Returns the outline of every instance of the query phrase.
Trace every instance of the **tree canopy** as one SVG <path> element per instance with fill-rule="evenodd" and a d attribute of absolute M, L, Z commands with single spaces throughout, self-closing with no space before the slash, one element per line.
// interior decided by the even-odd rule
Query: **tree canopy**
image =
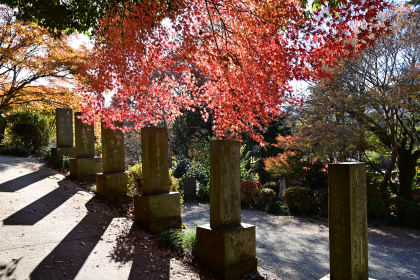
<path fill-rule="evenodd" d="M 49 109 L 53 106 L 78 106 L 81 99 L 74 92 L 78 64 L 85 59 L 86 53 L 82 50 L 74 50 L 68 43 L 68 37 L 64 36 L 59 40 L 54 40 L 47 30 L 33 23 L 19 21 L 14 18 L 12 9 L 0 5 L 0 110 L 7 109 L 23 109 L 31 111 Z"/>
<path fill-rule="evenodd" d="M 386 2 L 365 0 L 337 1 L 318 1 L 312 8 L 301 1 L 292 0 L 282 1 L 202 1 L 181 0 L 172 2 L 162 1 L 144 1 L 117 9 L 99 21 L 93 57 L 82 69 L 92 83 L 83 89 L 87 94 L 83 110 L 85 121 L 91 121 L 98 116 L 102 118 L 112 127 L 112 120 L 124 119 L 135 122 L 136 128 L 165 121 L 172 121 L 184 110 L 193 110 L 197 106 L 204 109 L 202 116 L 205 121 L 213 113 L 213 130 L 218 137 L 235 138 L 242 132 L 247 132 L 255 139 L 262 141 L 261 135 L 254 132 L 256 127 L 261 131 L 271 120 L 282 114 L 281 105 L 286 102 L 299 105 L 299 101 L 294 98 L 289 82 L 295 79 L 309 79 L 327 75 L 324 69 L 326 65 L 334 65 L 341 59 L 348 57 L 373 44 L 376 38 L 387 31 L 386 22 L 378 22 L 376 18 L 379 12 L 389 7 Z M 113 90 L 115 105 L 106 109 L 102 93 Z M 196 70 L 205 77 L 205 82 L 197 88 Z"/>
<path fill-rule="evenodd" d="M 295 137 L 294 146 L 307 151 L 323 160 L 337 161 L 346 161 L 352 159 L 370 162 L 369 157 L 364 157 L 367 150 L 381 151 L 390 155 L 390 162 L 385 172 L 378 170 L 383 174 L 382 195 L 386 196 L 386 188 L 393 170 L 398 166 L 399 187 L 391 182 L 392 192 L 406 199 L 411 199 L 411 191 L 418 159 L 420 158 L 420 102 L 420 71 L 418 62 L 420 57 L 419 17 L 415 10 L 406 6 L 398 6 L 391 12 L 383 15 L 391 21 L 391 34 L 380 38 L 373 46 L 366 49 L 355 60 L 349 59 L 342 62 L 338 67 L 330 68 L 331 77 L 319 81 L 312 87 L 312 91 L 299 115 L 300 123 Z M 288 141 L 278 138 L 285 145 Z"/>

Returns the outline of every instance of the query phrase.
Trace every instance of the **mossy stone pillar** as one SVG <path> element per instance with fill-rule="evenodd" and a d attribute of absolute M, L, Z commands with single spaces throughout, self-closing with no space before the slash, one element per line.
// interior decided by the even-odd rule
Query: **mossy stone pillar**
<path fill-rule="evenodd" d="M 70 176 L 79 181 L 95 181 L 96 177 L 96 173 L 100 173 L 102 170 L 100 157 L 95 157 L 94 140 L 94 124 L 89 124 L 84 123 L 79 118 L 82 114 L 78 112 L 74 114 L 75 122 L 75 142 L 76 158 L 70 159 Z"/>
<path fill-rule="evenodd" d="M 159 128 L 147 127 L 141 129 L 142 166 L 142 195 L 136 195 L 134 198 L 135 220 L 140 226 L 150 231 L 155 233 L 172 228 L 181 228 L 182 223 L 180 203 L 180 196 L 179 192 L 170 192 L 168 153 L 168 137 L 167 128 Z"/>
<path fill-rule="evenodd" d="M 4 138 L 6 126 L 7 126 L 7 121 L 3 111 L 2 109 L 0 112 L 0 147 L 2 147 L 2 142 Z"/>
<path fill-rule="evenodd" d="M 61 156 L 66 156 L 74 158 L 75 156 L 75 148 L 73 145 L 73 120 L 72 109 L 60 108 L 56 108 L 56 129 L 57 147 L 51 149 L 51 158 L 53 162 Z"/>
<path fill-rule="evenodd" d="M 98 194 L 111 201 L 126 201 L 131 198 L 127 195 L 127 188 L 128 178 L 125 169 L 125 160 L 124 137 L 123 133 L 119 128 L 123 127 L 123 122 L 114 122 L 115 129 L 105 128 L 103 121 L 101 125 L 102 147 L 103 173 L 96 173 L 96 185 Z"/>
<path fill-rule="evenodd" d="M 210 224 L 197 227 L 197 259 L 205 266 L 216 276 L 222 279 L 241 279 L 244 274 L 257 270 L 256 245 L 256 237 L 255 226 L 247 224 L 241 223 L 241 216 L 240 167 L 240 145 L 239 141 L 223 140 L 210 141 Z"/>
<path fill-rule="evenodd" d="M 328 165 L 329 211 L 329 231 L 330 253 L 330 275 L 328 279 L 337 280 L 368 280 L 368 250 L 367 227 L 367 204 L 366 181 L 366 167 L 365 163 L 339 163 Z"/>

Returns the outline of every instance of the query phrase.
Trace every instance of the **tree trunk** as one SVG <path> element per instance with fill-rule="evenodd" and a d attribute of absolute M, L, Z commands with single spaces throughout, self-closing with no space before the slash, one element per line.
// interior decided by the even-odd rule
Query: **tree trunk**
<path fill-rule="evenodd" d="M 405 199 L 412 200 L 412 187 L 414 179 L 416 172 L 416 163 L 420 155 L 419 151 L 412 153 L 408 150 L 402 147 L 399 147 L 398 165 L 399 173 L 399 180 L 400 184 L 399 191 L 399 196 Z"/>

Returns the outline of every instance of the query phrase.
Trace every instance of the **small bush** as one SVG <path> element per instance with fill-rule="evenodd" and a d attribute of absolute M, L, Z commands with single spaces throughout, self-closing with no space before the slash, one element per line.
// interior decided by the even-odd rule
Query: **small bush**
<path fill-rule="evenodd" d="M 385 221 L 384 219 L 385 224 L 389 226 L 393 226 L 395 227 L 399 225 L 399 220 L 396 216 L 388 215 L 390 216 L 386 216 Z"/>
<path fill-rule="evenodd" d="M 9 124 L 10 124 L 7 129 L 13 145 L 20 147 L 23 147 L 27 149 L 31 149 L 33 153 L 36 153 L 41 147 L 45 146 L 49 147 L 50 136 L 51 134 L 50 128 L 48 122 L 42 115 L 38 113 L 24 112 L 17 112 L 17 113 L 9 115 L 7 119 Z"/>
<path fill-rule="evenodd" d="M 368 197 L 367 200 L 367 212 L 368 218 L 380 218 L 382 215 L 382 199 L 377 197 Z"/>
<path fill-rule="evenodd" d="M 208 202 L 210 201 L 210 191 L 209 184 L 205 186 L 201 184 L 199 184 L 198 193 L 197 191 L 197 196 L 200 200 Z"/>
<path fill-rule="evenodd" d="M 400 222 L 404 222 L 405 220 L 405 212 L 409 207 L 409 203 L 406 199 L 399 197 L 394 197 L 386 199 L 382 202 L 382 211 L 384 216 L 397 216 Z"/>
<path fill-rule="evenodd" d="M 143 187 L 142 182 L 142 163 L 138 163 L 133 166 L 129 168 L 127 174 L 128 178 L 128 182 L 127 187 L 128 191 L 127 192 L 129 196 L 140 195 L 142 195 L 142 191 Z M 174 192 L 180 192 L 180 201 L 181 205 L 184 202 L 183 197 L 183 193 L 180 189 L 179 184 L 180 179 L 175 178 L 172 174 L 172 170 L 169 170 L 169 191 Z"/>
<path fill-rule="evenodd" d="M 266 205 L 266 204 L 274 201 L 276 197 L 274 190 L 267 188 L 262 188 L 258 193 L 258 199 L 261 205 Z"/>
<path fill-rule="evenodd" d="M 276 202 L 272 202 L 267 204 L 265 208 L 266 212 L 272 213 L 273 214 L 285 216 L 290 215 L 290 211 L 288 207 L 282 201 L 278 201 Z"/>
<path fill-rule="evenodd" d="M 177 251 L 178 253 L 184 255 L 188 259 L 192 260 L 195 256 L 196 246 L 196 227 L 193 229 L 182 229 L 184 230 L 173 229 L 163 232 L 159 235 L 159 240 L 161 244 L 170 248 Z"/>
<path fill-rule="evenodd" d="M 240 183 L 241 190 L 241 194 L 242 200 L 243 200 L 248 203 L 251 204 L 254 197 L 254 201 L 257 193 L 262 187 L 261 183 L 257 181 L 244 181 Z"/>
<path fill-rule="evenodd" d="M 288 188 L 284 191 L 283 200 L 285 203 L 289 208 L 292 214 L 300 214 L 304 215 L 308 214 L 308 213 L 310 206 L 310 202 L 309 189 L 302 187 L 297 187 L 299 186 L 295 187 L 292 187 Z"/>
<path fill-rule="evenodd" d="M 415 228 L 420 228 L 420 206 L 412 206 L 408 208 L 405 213 L 405 221 L 407 226 Z"/>
<path fill-rule="evenodd" d="M 128 194 L 129 196 L 140 195 L 142 194 L 142 187 L 143 189 L 142 180 L 142 165 L 141 163 L 137 163 L 137 164 L 129 168 L 127 173 L 128 179 L 128 184 L 127 186 L 128 190 Z"/>
<path fill-rule="evenodd" d="M 321 188 L 314 191 L 314 200 L 315 206 L 317 209 L 318 215 L 322 217 L 328 217 L 328 189 L 326 188 Z"/>
<path fill-rule="evenodd" d="M 263 186 L 263 189 L 266 189 L 264 188 L 272 189 L 277 195 L 278 189 L 279 191 L 279 187 L 278 183 L 274 182 L 267 182 L 269 183 L 265 183 Z"/>
<path fill-rule="evenodd" d="M 55 168 L 63 168 L 63 159 L 64 161 L 64 169 L 69 169 L 70 165 L 70 157 L 66 156 L 60 156 L 52 163 Z"/>
<path fill-rule="evenodd" d="M 27 149 L 30 149 L 35 152 L 39 151 L 43 144 L 43 137 L 37 126 L 31 123 L 15 123 L 11 129 L 12 134 L 13 132 L 12 143 L 19 147 L 23 147 Z"/>
<path fill-rule="evenodd" d="M 172 173 L 174 177 L 179 179 L 183 178 L 185 174 L 186 174 L 188 169 L 191 164 L 191 161 L 186 157 L 179 157 L 176 161 L 172 168 Z"/>

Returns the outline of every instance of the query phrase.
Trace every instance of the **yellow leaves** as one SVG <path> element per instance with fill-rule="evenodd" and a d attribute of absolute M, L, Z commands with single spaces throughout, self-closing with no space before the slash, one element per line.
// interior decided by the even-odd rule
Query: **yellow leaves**
<path fill-rule="evenodd" d="M 64 34 L 60 40 L 54 40 L 45 28 L 40 27 L 34 23 L 17 21 L 13 17 L 13 11 L 5 7 L 0 7 L 0 109 L 7 108 L 31 110 L 47 110 L 58 106 L 78 109 L 81 97 L 73 92 L 78 84 L 77 68 L 80 63 L 85 61 L 88 53 L 84 48 L 76 52 L 68 43 L 68 39 Z"/>

